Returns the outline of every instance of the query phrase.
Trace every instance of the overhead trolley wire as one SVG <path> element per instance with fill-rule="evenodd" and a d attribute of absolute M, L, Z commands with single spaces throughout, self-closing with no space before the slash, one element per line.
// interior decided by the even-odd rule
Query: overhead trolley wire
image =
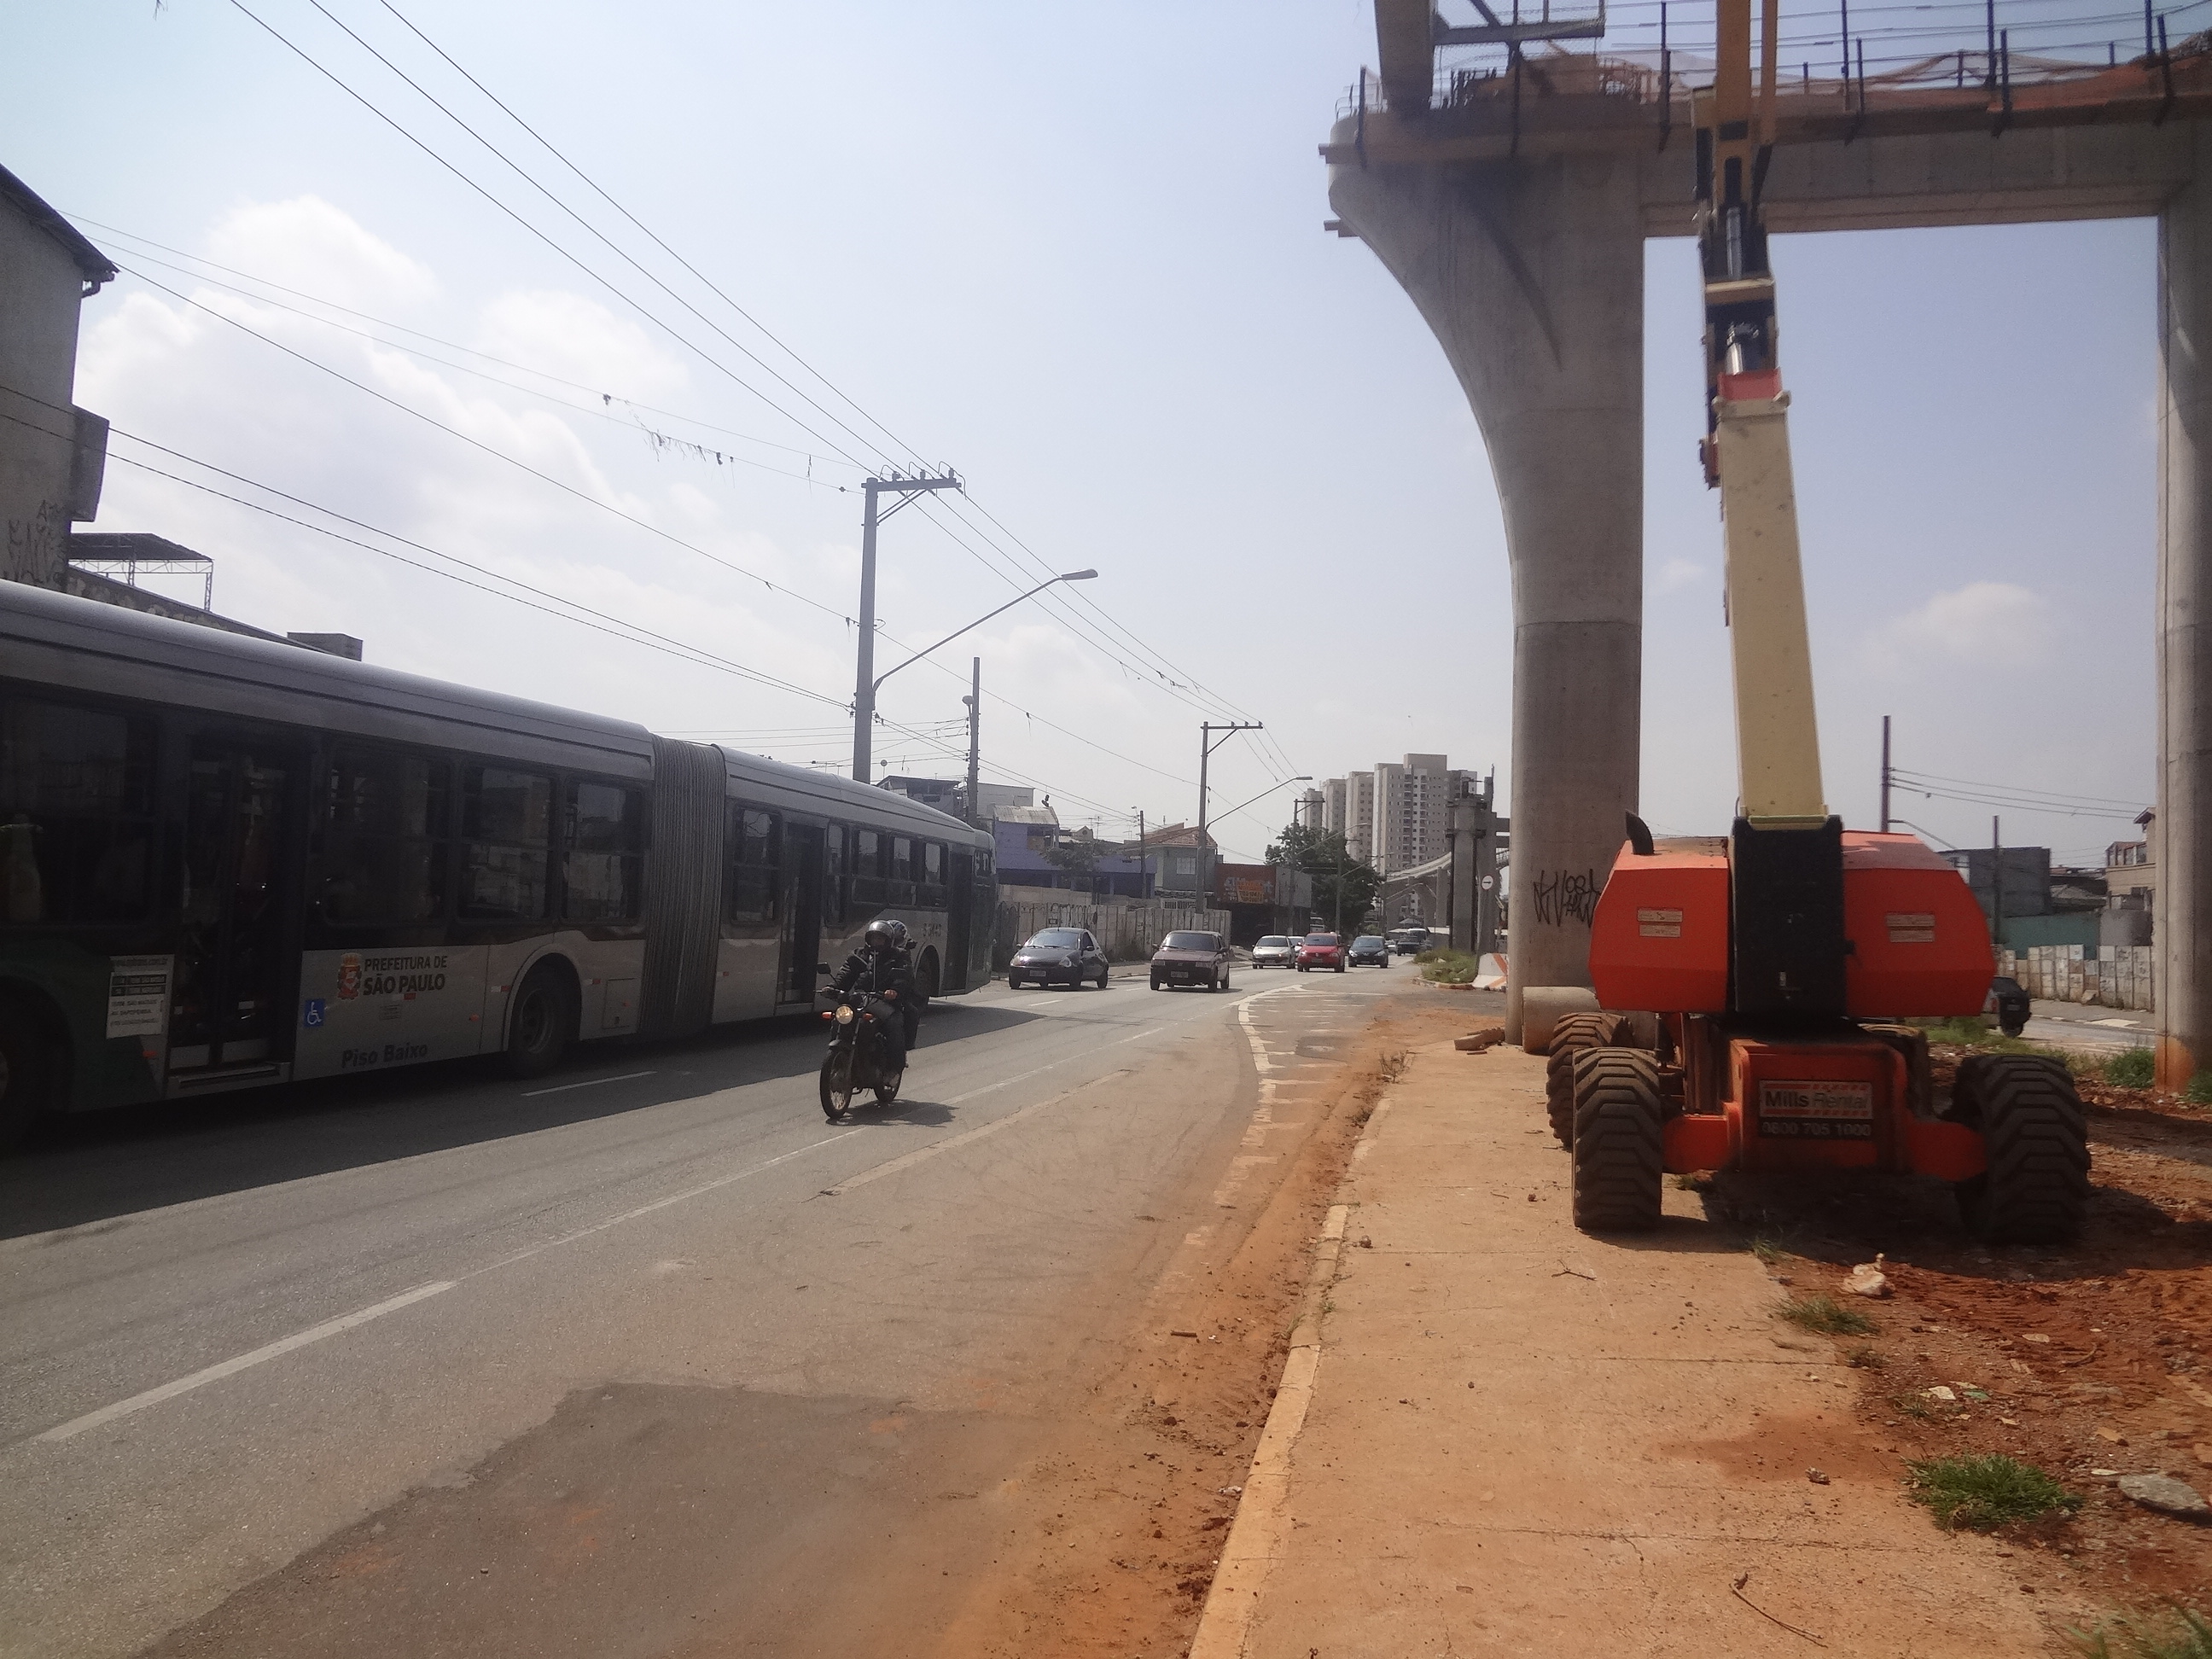
<path fill-rule="evenodd" d="M 775 403 L 773 398 L 724 364 L 692 340 L 674 328 L 663 319 L 625 292 L 617 285 L 580 259 L 538 227 L 525 218 L 371 100 L 349 85 L 333 71 L 317 60 L 312 54 L 309 53 L 242 3 L 242 0 L 231 0 L 233 6 L 297 57 L 313 69 L 320 75 L 436 162 L 442 168 L 449 173 L 569 264 L 622 300 L 628 306 L 677 341 L 702 357 L 702 360 L 791 422 L 795 427 L 855 466 L 864 465 L 841 445 L 811 426 L 805 420 Z M 521 175 L 543 194 L 562 207 L 562 210 L 585 226 L 586 229 L 590 229 L 595 236 L 598 236 L 603 242 L 608 240 L 565 204 L 554 197 L 544 185 L 530 177 L 525 170 L 459 119 L 408 76 L 391 64 L 381 53 L 379 53 L 372 47 L 368 46 L 366 42 L 360 43 L 405 82 L 475 137 L 507 165 Z M 636 261 L 618 248 L 614 251 L 655 283 L 655 285 L 667 292 L 694 315 L 699 315 L 715 332 L 728 340 L 731 337 L 710 319 L 699 313 L 696 307 L 673 293 L 673 290 L 669 289 L 665 283 L 660 282 L 660 280 L 641 267 L 637 266 Z M 844 614 L 836 610 L 834 607 L 823 605 L 821 602 L 806 599 L 790 589 L 772 582 L 767 579 L 743 570 L 743 568 L 717 558 L 711 554 L 702 555 L 728 568 L 763 581 L 764 585 L 802 599 L 802 601 L 830 614 L 838 615 Z M 822 408 L 818 401 L 804 392 L 804 391 L 797 387 L 791 387 L 811 406 L 824 414 L 837 427 L 865 444 L 868 441 L 848 424 Z M 303 361 L 313 363 L 313 360 L 293 351 L 280 342 L 269 340 L 236 320 L 205 307 L 200 307 L 202 308 L 249 333 L 256 333 L 256 336 L 276 346 L 279 349 L 295 356 L 301 356 Z M 368 392 L 370 395 L 378 397 L 380 400 L 392 402 L 382 394 L 322 365 L 315 364 L 318 367 L 349 384 L 356 386 L 359 389 Z M 1115 751 L 1105 750 L 1103 745 L 1097 744 L 1093 740 L 1082 738 L 1066 728 L 1046 720 L 1043 723 L 1079 741 L 1101 749 L 1103 752 L 1114 753 Z M 188 304 L 197 304 L 186 296 L 177 295 L 174 291 L 143 275 L 143 273 L 134 273 L 149 283 L 161 289 Z M 1105 650 L 1107 656 L 1119 662 L 1121 659 L 1118 650 L 1108 646 L 1103 641 L 1091 639 L 1091 643 L 1100 646 Z M 690 547 L 690 545 L 664 531 L 659 531 L 656 526 L 644 526 L 663 537 L 678 544 Z M 761 365 L 785 386 L 790 386 L 789 380 L 766 363 Z M 333 16 L 331 20 L 352 39 L 360 41 L 360 37 Z M 736 340 L 730 341 L 756 362 L 759 362 L 761 360 Z M 629 517 L 621 514 L 618 509 L 607 507 L 605 503 L 594 502 L 594 505 L 601 506 L 604 510 L 616 513 L 617 516 Z M 1020 709 L 1018 705 L 1011 705 L 1018 708 L 1018 712 L 1022 712 L 1026 718 L 1042 720 L 1042 717 L 1034 715 L 1030 710 Z M 1139 683 L 1154 684 L 1152 677 L 1139 673 Z M 1131 761 L 1128 757 L 1116 756 L 1116 757 L 1132 764 L 1144 766 L 1145 763 Z M 456 433 L 455 434 L 475 445 L 477 441 L 467 438 L 466 434 Z M 419 412 L 410 410 L 410 413 L 418 413 L 418 418 L 430 420 L 433 424 L 441 424 L 432 420 L 431 417 L 419 416 Z M 1079 630 L 1087 635 L 1091 631 L 1079 625 Z M 566 489 L 568 486 L 560 485 L 558 480 L 548 480 Z M 872 416 L 869 416 L 871 423 L 881 426 Z M 830 385 L 826 379 L 817 374 L 817 378 L 823 378 L 823 385 Z M 993 693 L 995 701 L 1006 701 Z M 1188 780 L 1176 779 L 1177 781 L 1188 784 Z M 405 409 L 406 405 L 395 404 L 394 406 Z M 490 450 L 488 453 L 498 454 L 500 452 Z M 1146 768 L 1146 769 L 1159 771 L 1157 768 Z M 842 399 L 845 394 L 838 392 L 837 395 Z M 592 500 L 588 495 L 580 497 L 585 500 Z M 795 361 L 802 361 L 796 358 L 796 353 L 792 354 Z M 692 549 L 694 551 L 701 551 L 703 554 L 703 550 Z M 777 343 L 781 349 L 789 349 Z M 524 467 L 526 471 L 534 471 L 534 469 L 529 469 L 526 466 Z M 1125 668 L 1130 667 L 1127 663 L 1122 664 Z M 501 457 L 512 461 L 512 458 Z M 524 464 L 514 462 L 517 466 Z M 311 3 L 315 3 L 315 0 L 310 0 Z M 319 4 L 317 9 L 324 10 Z M 641 520 L 633 520 L 643 524 Z M 1164 773 L 1163 775 L 1174 775 Z M 326 16 L 331 15 L 325 11 Z M 477 445 L 479 447 L 489 447 Z M 571 490 L 570 493 L 580 493 Z"/>
<path fill-rule="evenodd" d="M 386 9 L 422 41 L 505 113 L 572 173 L 583 181 L 593 192 L 607 202 L 628 221 L 636 227 L 738 314 L 783 351 L 797 364 L 871 425 L 886 435 L 896 448 L 910 456 L 918 453 L 913 447 L 902 439 L 879 419 L 867 411 L 820 371 L 816 369 L 796 351 L 762 325 L 752 315 L 678 253 L 659 235 L 653 231 L 501 100 L 447 52 L 386 0 L 383 0 Z M 349 27 L 331 14 L 317 0 L 309 1 L 328 18 L 383 64 L 550 201 L 561 208 L 561 210 L 620 256 L 629 264 L 702 321 L 724 338 L 742 351 L 744 351 L 749 357 L 769 372 L 775 375 L 778 381 L 790 389 L 806 401 L 809 404 L 831 420 L 850 436 L 866 446 L 871 441 L 847 422 L 839 418 L 814 398 L 763 361 L 703 315 L 699 310 L 613 243 L 497 147 Z M 457 177 L 463 177 L 465 179 L 465 177 L 441 157 L 435 157 L 435 152 L 429 149 L 428 145 L 376 109 L 374 106 L 349 87 L 345 89 L 358 101 L 380 114 L 380 118 L 410 137 L 418 147 L 425 149 L 426 153 L 432 154 L 447 170 L 454 172 Z M 1224 713 L 1244 714 L 1234 705 L 1206 690 L 1190 677 L 1183 676 L 1183 679 L 1218 704 Z M 1090 641 L 1103 650 L 1111 659 L 1121 660 L 1122 650 L 1104 639 L 1092 636 Z M 285 44 L 313 64 L 327 77 L 335 81 L 338 78 L 319 63 L 310 58 L 301 49 L 287 40 Z M 1134 635 L 1117 623 L 1112 625 L 1137 646 L 1138 649 L 1158 658 L 1158 653 L 1137 641 Z M 1051 574 L 1048 568 L 1024 544 L 1024 548 L 1041 572 Z M 1071 624 L 1077 627 L 1079 633 L 1092 635 L 1092 630 L 1078 623 L 1072 613 L 1067 616 Z M 1104 617 L 1106 613 L 1092 601 L 1082 595 L 1081 603 Z M 821 434 L 813 432 L 787 411 L 780 410 L 805 430 L 820 439 Z M 676 333 L 672 329 L 667 331 L 694 350 L 698 350 L 696 344 Z M 595 272 L 588 273 L 611 289 L 614 286 Z M 573 255 L 564 255 L 572 262 L 578 264 L 580 269 L 586 269 Z M 849 454 L 840 448 L 837 452 L 849 460 L 854 459 Z M 1066 611 L 1064 604 L 1054 604 L 1055 611 Z M 541 240 L 547 240 L 550 246 L 553 246 L 541 231 L 533 233 L 538 234 Z M 658 318 L 653 319 L 665 330 L 669 326 Z M 488 194 L 471 180 L 472 187 L 478 190 L 479 193 Z M 233 0 L 234 5 L 239 5 L 241 10 L 245 9 L 240 0 Z M 506 210 L 510 216 L 517 217 L 518 222 L 524 222 L 513 214 L 512 210 Z M 1062 596 L 1052 595 L 1052 600 L 1060 601 Z M 1171 672 L 1181 672 L 1173 669 L 1172 664 L 1166 665 Z M 747 387 L 759 396 L 760 394 L 756 388 Z M 986 511 L 977 503 L 977 511 Z M 929 504 L 924 503 L 924 510 L 927 512 Z M 1144 678 L 1142 671 L 1139 671 L 1139 678 Z M 988 532 L 981 532 L 988 540 Z M 629 302 L 635 307 L 635 301 L 631 300 Z M 643 307 L 636 307 L 643 313 Z M 1131 666 L 1124 662 L 1124 667 Z M 993 523 L 1000 522 L 994 518 Z M 1164 664 L 1165 659 L 1159 659 Z M 343 82 L 337 82 L 343 86 Z"/>

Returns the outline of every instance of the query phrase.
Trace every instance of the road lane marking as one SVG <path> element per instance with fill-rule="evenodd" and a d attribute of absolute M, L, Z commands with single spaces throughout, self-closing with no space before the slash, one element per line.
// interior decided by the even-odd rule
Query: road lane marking
<path fill-rule="evenodd" d="M 77 1435 L 361 1325 L 454 1288 L 459 1280 L 443 1280 L 420 1285 L 374 1305 L 324 1322 L 52 1428 L 35 1437 L 40 1442 L 63 1442 Z"/>
<path fill-rule="evenodd" d="M 939 1154 L 953 1151 L 1010 1127 L 1098 1085 L 1128 1074 L 1126 1070 L 1117 1070 L 1062 1092 L 1058 1096 L 1030 1104 L 993 1121 L 945 1139 L 894 1158 L 823 1190 L 823 1196 L 840 1196 L 876 1180 L 902 1171 Z"/>
<path fill-rule="evenodd" d="M 71 1420 L 32 1437 L 38 1442 L 58 1442 L 228 1376 L 440 1294 L 472 1279 L 735 1182 L 864 1131 L 855 1128 L 827 1137 L 795 1150 L 500 1258 L 449 1279 L 421 1285 L 370 1307 L 324 1322 Z"/>
<path fill-rule="evenodd" d="M 582 1080 L 541 1089 L 523 1091 L 523 1097 L 526 1098 L 620 1081 L 630 1080 L 656 1075 L 653 1070 L 647 1070 L 635 1073 Z"/>

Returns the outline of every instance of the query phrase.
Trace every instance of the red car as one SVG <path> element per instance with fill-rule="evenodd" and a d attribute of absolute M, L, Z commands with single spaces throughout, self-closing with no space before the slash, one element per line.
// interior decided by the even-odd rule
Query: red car
<path fill-rule="evenodd" d="M 1332 933 L 1315 933 L 1306 935 L 1297 947 L 1296 963 L 1297 971 L 1304 972 L 1316 969 L 1326 969 L 1340 973 L 1345 972 L 1346 967 L 1345 949 L 1340 936 Z"/>

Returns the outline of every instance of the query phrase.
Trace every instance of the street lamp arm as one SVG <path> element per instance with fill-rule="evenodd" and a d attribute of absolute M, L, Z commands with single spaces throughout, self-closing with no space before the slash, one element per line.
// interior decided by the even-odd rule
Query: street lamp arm
<path fill-rule="evenodd" d="M 894 674 L 929 655 L 937 649 L 1058 583 L 1096 578 L 1096 570 L 1086 570 L 1057 575 L 1018 595 L 992 611 L 938 641 L 876 678 L 872 683 L 872 692 Z"/>
<path fill-rule="evenodd" d="M 1279 789 L 1291 783 L 1312 781 L 1311 775 L 1301 775 L 1297 776 L 1279 780 L 1246 801 L 1216 815 L 1216 822 L 1220 817 L 1231 816 Z"/>

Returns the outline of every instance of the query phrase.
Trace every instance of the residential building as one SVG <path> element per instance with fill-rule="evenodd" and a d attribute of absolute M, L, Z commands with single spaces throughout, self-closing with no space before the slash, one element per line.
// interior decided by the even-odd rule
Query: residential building
<path fill-rule="evenodd" d="M 100 496 L 108 423 L 73 404 L 81 303 L 117 275 L 115 267 L 94 246 L 13 173 L 0 167 L 0 522 L 6 539 L 0 546 L 0 578 L 61 590 L 66 589 L 70 525 L 94 519 Z"/>
<path fill-rule="evenodd" d="M 1141 843 L 1152 868 L 1155 892 L 1163 898 L 1194 903 L 1212 887 L 1211 869 L 1217 856 L 1217 845 L 1210 834 L 1202 836 L 1195 827 L 1179 823 L 1149 831 Z"/>
<path fill-rule="evenodd" d="M 1349 851 L 1386 873 L 1427 863 L 1443 855 L 1450 800 L 1469 773 L 1450 768 L 1445 755 L 1415 753 L 1325 782 L 1319 792 L 1327 829 L 1345 834 Z"/>
<path fill-rule="evenodd" d="M 968 817 L 965 780 L 893 775 L 880 779 L 878 786 L 956 817 Z M 994 823 L 1001 810 L 1010 807 L 1029 808 L 1035 805 L 1036 791 L 1030 787 L 978 781 L 978 823 Z"/>

